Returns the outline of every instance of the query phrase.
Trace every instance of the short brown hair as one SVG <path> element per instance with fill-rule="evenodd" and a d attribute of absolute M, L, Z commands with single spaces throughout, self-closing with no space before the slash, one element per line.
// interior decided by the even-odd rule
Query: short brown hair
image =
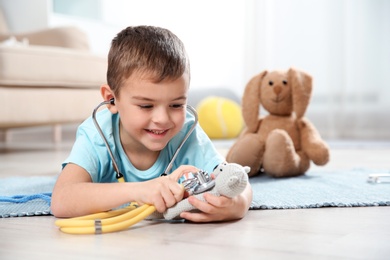
<path fill-rule="evenodd" d="M 108 57 L 107 83 L 118 97 L 121 85 L 125 80 L 131 76 L 133 72 L 150 73 L 155 82 L 160 82 L 166 79 L 174 80 L 183 75 L 187 71 L 189 75 L 189 61 L 183 43 L 177 36 L 167 29 L 151 26 L 137 26 L 133 27 L 128 27 L 117 34 L 117 35 L 112 41 Z"/>

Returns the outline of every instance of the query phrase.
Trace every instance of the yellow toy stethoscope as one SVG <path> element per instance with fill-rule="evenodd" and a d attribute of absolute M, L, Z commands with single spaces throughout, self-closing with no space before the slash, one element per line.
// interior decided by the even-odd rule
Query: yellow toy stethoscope
<path fill-rule="evenodd" d="M 78 217 L 67 219 L 56 220 L 55 225 L 59 227 L 62 232 L 72 234 L 99 234 L 120 231 L 124 230 L 137 223 L 149 216 L 156 210 L 154 206 L 145 204 L 146 205 L 139 206 L 133 202 L 125 208 Z M 111 158 L 118 182 L 125 182 L 123 174 L 120 171 L 108 142 L 97 121 L 96 116 L 97 111 L 101 106 L 110 104 L 115 106 L 115 99 L 101 102 L 93 111 L 92 118 L 96 128 L 103 140 Z M 190 135 L 194 130 L 198 122 L 198 116 L 196 110 L 188 104 L 187 109 L 194 115 L 195 121 L 175 152 L 171 160 L 162 175 L 167 175 L 173 167 L 174 160 L 175 160 L 182 147 Z"/>

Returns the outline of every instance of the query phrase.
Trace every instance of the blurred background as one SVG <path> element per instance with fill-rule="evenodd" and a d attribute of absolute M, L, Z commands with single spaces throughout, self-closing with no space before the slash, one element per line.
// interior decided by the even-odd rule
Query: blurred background
<path fill-rule="evenodd" d="M 371 140 L 390 141 L 390 1 L 384 0 L 189 0 L 145 0 L 141 1 L 129 0 L 0 0 L 0 6 L 8 23 L 9 30 L 15 33 L 19 33 L 64 25 L 74 25 L 85 31 L 88 35 L 93 53 L 107 55 L 111 39 L 122 29 L 131 25 L 154 25 L 167 28 L 179 36 L 184 43 L 190 56 L 192 77 L 191 88 L 227 88 L 241 96 L 246 84 L 252 76 L 264 70 L 286 70 L 292 66 L 302 70 L 313 76 L 314 87 L 312 100 L 306 115 L 316 126 L 325 139 Z"/>

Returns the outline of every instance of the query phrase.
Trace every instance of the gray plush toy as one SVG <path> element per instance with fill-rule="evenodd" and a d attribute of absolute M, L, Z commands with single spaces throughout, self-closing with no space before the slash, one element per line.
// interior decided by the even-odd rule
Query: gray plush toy
<path fill-rule="evenodd" d="M 144 219 L 160 219 L 165 218 L 166 220 L 179 219 L 181 212 L 198 210 L 190 204 L 186 198 L 172 207 L 162 214 L 155 211 L 155 207 L 147 204 L 134 208 L 133 206 L 123 209 L 110 212 L 105 212 L 88 215 L 81 218 L 76 218 L 56 221 L 56 225 L 59 226 L 62 232 L 74 234 L 98 234 L 119 231 L 126 229 Z M 194 196 L 200 200 L 205 201 L 202 193 L 208 192 L 216 196 L 225 196 L 231 198 L 238 195 L 243 192 L 247 185 L 248 181 L 248 174 L 250 167 L 246 166 L 244 167 L 235 163 L 222 163 L 214 169 L 213 173 L 215 177 L 214 181 L 207 173 L 201 171 L 194 175 L 200 178 L 187 179 L 187 184 L 193 184 L 193 180 L 198 181 L 200 185 L 191 185 L 192 189 L 185 185 L 186 191 L 194 191 Z M 201 181 L 198 180 L 205 178 Z M 202 184 L 208 184 L 205 186 Z"/>
<path fill-rule="evenodd" d="M 243 192 L 247 184 L 248 180 L 248 174 L 251 169 L 247 166 L 242 166 L 238 164 L 234 163 L 222 163 L 214 169 L 213 173 L 216 177 L 215 178 L 215 186 L 208 192 L 214 195 L 219 196 L 225 196 L 231 198 L 236 196 Z M 180 219 L 180 213 L 186 211 L 196 211 L 197 209 L 188 202 L 188 199 L 184 199 L 163 213 L 163 218 L 169 220 L 176 219 Z M 204 201 L 203 193 L 194 195 L 197 199 Z"/>

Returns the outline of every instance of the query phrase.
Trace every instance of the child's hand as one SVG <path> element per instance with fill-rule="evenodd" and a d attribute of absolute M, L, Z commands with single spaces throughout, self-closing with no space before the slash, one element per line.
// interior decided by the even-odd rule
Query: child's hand
<path fill-rule="evenodd" d="M 178 202 L 182 200 L 184 195 L 184 189 L 183 185 L 179 184 L 178 181 L 183 175 L 189 172 L 195 172 L 199 170 L 195 167 L 191 166 L 181 166 L 170 174 L 171 175 L 164 176 L 144 182 L 139 184 L 140 190 L 138 191 L 140 195 L 139 199 L 136 201 L 140 204 L 147 204 L 154 205 L 157 211 L 161 213 L 165 211 L 168 208 L 174 206 Z"/>
<path fill-rule="evenodd" d="M 244 217 L 248 210 L 252 199 L 252 191 L 249 184 L 244 192 L 237 196 L 233 198 L 229 198 L 224 196 L 215 196 L 207 192 L 203 194 L 206 202 L 199 200 L 195 196 L 190 196 L 188 199 L 189 203 L 195 207 L 201 212 L 181 212 L 180 217 L 193 222 L 207 222 L 226 221 L 240 219 Z"/>

